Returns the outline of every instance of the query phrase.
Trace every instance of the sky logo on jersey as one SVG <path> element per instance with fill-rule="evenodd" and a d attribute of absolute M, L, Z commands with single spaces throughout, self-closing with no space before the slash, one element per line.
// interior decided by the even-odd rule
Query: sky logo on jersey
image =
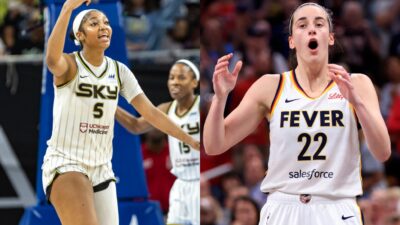
<path fill-rule="evenodd" d="M 334 175 L 334 173 L 330 171 L 318 171 L 315 169 L 314 169 L 310 171 L 302 171 L 301 169 L 297 171 L 290 171 L 289 174 L 289 178 L 292 179 L 296 179 L 305 178 L 309 180 L 310 180 L 313 178 L 320 179 L 318 178 L 325 179 L 332 179 Z"/>
<path fill-rule="evenodd" d="M 86 133 L 88 131 L 89 134 L 104 134 L 106 135 L 110 126 L 109 125 L 105 125 L 95 124 L 85 123 L 81 122 L 80 125 L 80 132 L 82 133 Z"/>
<path fill-rule="evenodd" d="M 76 95 L 80 97 L 93 97 L 97 99 L 113 99 L 113 100 L 117 99 L 118 93 L 118 86 L 97 85 L 96 84 L 80 83 L 78 86 L 78 90 L 76 91 Z"/>
<path fill-rule="evenodd" d="M 107 77 L 110 79 L 115 79 L 115 74 L 111 74 Z"/>

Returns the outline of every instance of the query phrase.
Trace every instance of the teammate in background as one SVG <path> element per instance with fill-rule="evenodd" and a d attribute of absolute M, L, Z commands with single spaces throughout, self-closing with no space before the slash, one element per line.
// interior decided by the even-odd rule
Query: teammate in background
<path fill-rule="evenodd" d="M 356 224 L 362 224 L 360 211 L 354 198 L 362 193 L 358 131 L 358 122 L 360 123 L 368 145 L 374 157 L 381 161 L 387 160 L 390 155 L 390 142 L 388 132 L 380 112 L 377 96 L 370 79 L 363 74 L 350 74 L 341 66 L 328 63 L 328 48 L 335 43 L 331 16 L 325 8 L 315 3 L 306 3 L 299 6 L 292 15 L 289 25 L 289 46 L 295 53 L 298 64 L 294 70 L 281 74 L 265 75 L 258 79 L 247 92 L 238 107 L 225 118 L 223 114 L 228 94 L 234 87 L 242 65 L 241 61 L 237 62 L 232 73 L 229 72 L 228 67 L 232 54 L 225 55 L 218 60 L 214 73 L 213 82 L 215 94 L 204 127 L 203 139 L 206 152 L 211 155 L 221 154 L 244 138 L 255 129 L 264 116 L 269 120 L 271 145 L 268 172 L 261 185 L 261 191 L 270 195 L 261 212 L 259 225 L 295 225 Z"/>
<path fill-rule="evenodd" d="M 104 52 L 110 45 L 112 31 L 107 17 L 101 12 L 97 10 L 86 10 L 79 13 L 73 21 L 73 34 L 75 38 L 75 43 L 81 45 L 82 51 L 69 54 L 63 53 L 64 43 L 68 25 L 72 11 L 84 3 L 90 5 L 91 0 L 67 0 L 63 6 L 58 19 L 48 41 L 46 56 L 47 66 L 54 76 L 55 95 L 53 113 L 53 124 L 52 135 L 49 141 L 43 165 L 43 185 L 47 198 L 54 206 L 62 224 L 67 225 L 90 224 L 119 225 L 118 216 L 117 199 L 114 174 L 111 166 L 114 120 L 119 94 L 126 98 L 147 121 L 165 133 L 174 136 L 195 148 L 199 149 L 199 142 L 195 140 L 184 132 L 163 113 L 151 104 L 142 91 L 135 77 L 129 69 L 123 64 L 105 56 Z"/>
<path fill-rule="evenodd" d="M 182 224 L 200 225 L 200 153 L 184 143 L 169 135 L 169 148 L 172 167 L 171 172 L 177 177 L 170 191 L 169 204 L 169 210 L 167 218 L 167 224 Z M 199 72 L 196 66 L 192 62 L 182 59 L 175 62 L 171 67 L 168 80 L 168 88 L 171 96 L 174 100 L 169 102 L 163 103 L 158 106 L 159 109 L 169 116 L 169 118 L 182 128 L 196 140 L 200 140 L 200 118 L 199 105 L 200 99 L 198 95 L 195 95 L 194 91 L 198 84 L 199 78 Z M 134 117 L 124 110 L 118 107 L 116 114 L 117 121 L 134 134 L 140 134 L 152 129 L 151 125 L 141 117 L 139 118 Z"/>

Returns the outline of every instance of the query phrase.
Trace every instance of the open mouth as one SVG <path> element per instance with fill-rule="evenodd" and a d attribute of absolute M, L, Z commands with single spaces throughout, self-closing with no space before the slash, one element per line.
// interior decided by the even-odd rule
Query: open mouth
<path fill-rule="evenodd" d="M 170 92 L 175 94 L 180 92 L 180 88 L 176 87 L 171 87 L 170 90 Z"/>
<path fill-rule="evenodd" d="M 317 40 L 313 39 L 311 40 L 310 41 L 308 45 L 309 48 L 313 50 L 314 50 L 318 47 L 318 43 Z"/>
<path fill-rule="evenodd" d="M 99 38 L 108 38 L 108 35 L 101 35 L 99 36 L 97 37 Z"/>

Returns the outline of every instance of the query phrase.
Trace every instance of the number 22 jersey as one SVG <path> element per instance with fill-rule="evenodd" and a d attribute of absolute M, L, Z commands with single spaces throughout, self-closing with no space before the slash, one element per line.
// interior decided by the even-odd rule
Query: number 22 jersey
<path fill-rule="evenodd" d="M 276 94 L 271 107 L 270 118 L 270 137 L 271 143 L 267 174 L 263 181 L 260 189 L 264 192 L 272 192 L 277 191 L 290 194 L 311 194 L 323 196 L 352 197 L 362 194 L 361 177 L 360 171 L 361 167 L 357 120 L 354 108 L 341 94 L 335 82 L 331 81 L 319 97 L 311 98 L 302 89 L 298 82 L 294 71 L 282 73 Z"/>

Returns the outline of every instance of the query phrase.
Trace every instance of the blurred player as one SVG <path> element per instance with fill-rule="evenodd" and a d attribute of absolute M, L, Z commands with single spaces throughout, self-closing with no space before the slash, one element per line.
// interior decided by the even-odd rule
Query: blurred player
<path fill-rule="evenodd" d="M 206 152 L 213 155 L 222 153 L 237 143 L 253 131 L 264 117 L 269 119 L 271 143 L 267 174 L 261 186 L 261 191 L 269 194 L 268 199 L 261 212 L 259 225 L 291 225 L 362 224 L 360 211 L 356 203 L 355 197 L 362 194 L 360 167 L 361 167 L 357 123 L 360 123 L 372 154 L 380 161 L 386 161 L 390 155 L 390 142 L 388 132 L 380 112 L 377 96 L 370 79 L 363 74 L 350 74 L 341 66 L 328 63 L 328 48 L 334 44 L 333 26 L 331 16 L 325 8 L 315 3 L 305 3 L 297 8 L 292 15 L 289 26 L 289 47 L 295 51 L 298 64 L 294 70 L 278 75 L 267 75 L 260 78 L 250 88 L 237 108 L 224 119 L 223 114 L 228 94 L 234 87 L 243 62 L 237 62 L 231 74 L 228 67 L 232 54 L 226 55 L 219 59 L 215 68 L 213 79 L 215 95 L 205 123 L 203 137 Z"/>
<path fill-rule="evenodd" d="M 172 167 L 171 171 L 177 178 L 170 192 L 169 209 L 167 220 L 167 224 L 187 224 L 198 225 L 200 222 L 200 161 L 200 156 L 199 151 L 194 150 L 193 148 L 173 137 L 169 136 L 169 148 Z M 200 127 L 199 96 L 195 95 L 194 91 L 198 84 L 199 78 L 199 72 L 196 66 L 192 62 L 182 59 L 175 62 L 171 68 L 168 81 L 168 88 L 173 101 L 160 104 L 158 108 L 166 114 L 173 121 L 189 134 L 197 140 L 200 140 Z M 142 117 L 138 118 L 134 117 L 124 110 L 118 107 L 116 115 L 117 120 L 127 129 L 133 133 L 138 134 L 143 133 L 153 128 L 149 123 L 145 121 Z"/>
<path fill-rule="evenodd" d="M 161 130 L 184 141 L 194 147 L 199 149 L 199 142 L 195 140 L 184 132 L 163 113 L 151 104 L 142 91 L 135 77 L 129 69 L 123 64 L 105 56 L 104 52 L 110 45 L 112 31 L 107 16 L 97 10 L 86 10 L 79 13 L 73 21 L 73 35 L 76 44 L 82 47 L 81 51 L 68 54 L 63 53 L 65 36 L 72 11 L 84 3 L 90 5 L 91 0 L 67 0 L 64 4 L 57 21 L 48 41 L 46 56 L 47 66 L 54 76 L 55 95 L 53 113 L 53 124 L 52 135 L 49 141 L 43 165 L 43 185 L 47 198 L 54 206 L 62 224 L 67 225 L 90 224 L 119 225 L 118 216 L 117 199 L 114 174 L 111 166 L 114 120 L 119 94 L 126 98 L 145 119 Z"/>

